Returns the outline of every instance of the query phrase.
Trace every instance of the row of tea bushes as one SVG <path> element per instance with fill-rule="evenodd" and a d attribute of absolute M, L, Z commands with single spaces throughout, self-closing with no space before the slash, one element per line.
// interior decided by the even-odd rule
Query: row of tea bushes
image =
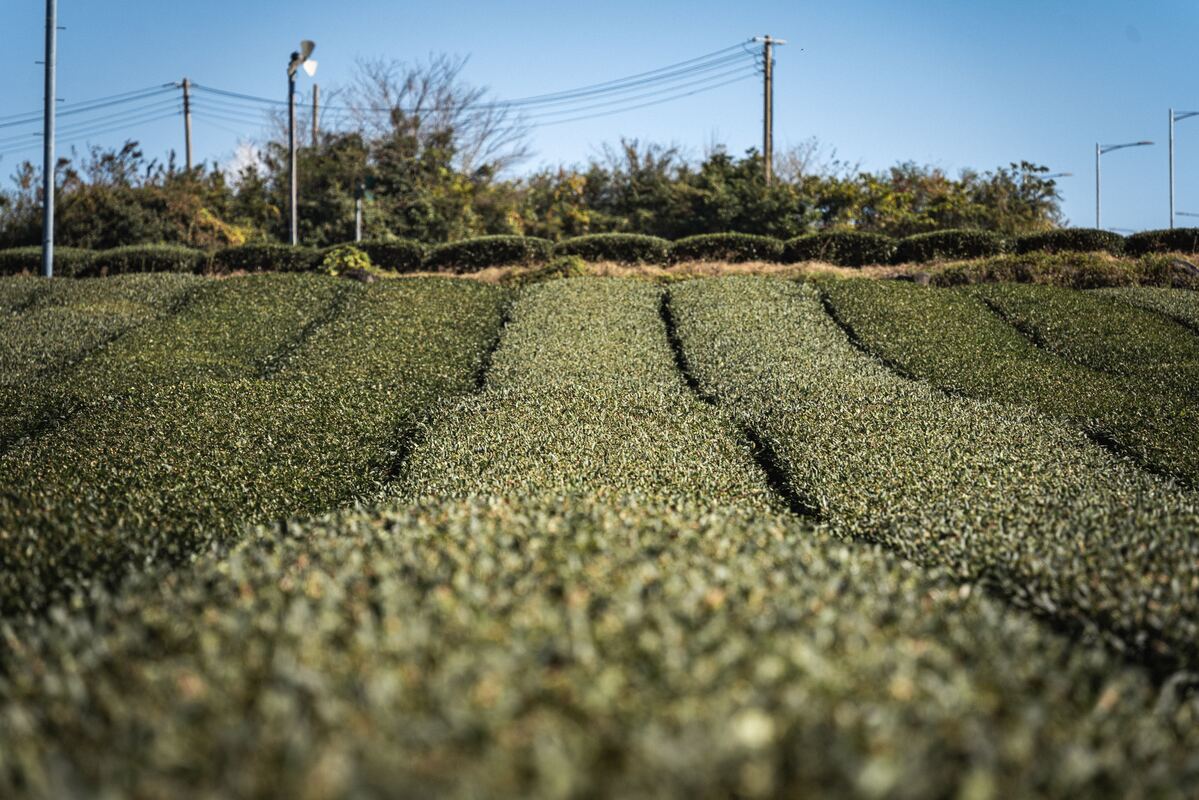
<path fill-rule="evenodd" d="M 1155 287 L 1131 287 L 1116 289 L 1105 289 L 1098 293 L 1115 297 L 1134 306 L 1155 312 L 1173 320 L 1195 332 L 1199 332 L 1199 294 L 1175 289 Z"/>
<path fill-rule="evenodd" d="M 465 398 L 444 412 L 409 458 L 401 485 L 406 496 L 462 497 L 469 495 L 591 494 L 604 497 L 634 495 L 661 501 L 675 497 L 714 503 L 768 506 L 771 494 L 744 446 L 726 432 L 722 418 L 688 391 L 676 367 L 660 313 L 662 290 L 642 281 L 567 279 L 527 287 L 519 292 L 482 392 Z"/>
<path fill-rule="evenodd" d="M 977 296 L 1002 318 L 1036 344 L 1069 362 L 1106 373 L 1138 379 L 1147 385 L 1183 395 L 1199 393 L 1199 339 L 1173 319 L 1126 303 L 1115 297 L 1055 287 L 998 284 L 972 287 L 969 291 Z"/>
<path fill-rule="evenodd" d="M 58 424 L 29 426 L 0 459 L 0 528 L 6 532 L 0 540 L 0 610 L 7 614 L 37 611 L 58 600 L 85 602 L 89 591 L 117 582 L 132 565 L 180 562 L 208 543 L 238 534 L 242 521 L 317 511 L 381 492 L 409 435 L 431 406 L 447 396 L 472 389 L 482 356 L 498 329 L 504 292 L 481 284 L 426 280 L 367 286 L 310 275 L 268 275 L 213 281 L 180 313 L 149 323 L 62 373 L 44 378 L 36 398 Z"/>
<path fill-rule="evenodd" d="M 374 267 L 390 272 L 403 273 L 422 271 L 465 273 L 492 267 L 542 265 L 554 256 L 575 255 L 591 261 L 611 261 L 630 264 L 665 264 L 694 261 L 785 262 L 822 261 L 844 266 L 918 263 L 987 258 L 1010 252 L 1022 255 L 1102 252 L 1135 257 L 1175 252 L 1199 252 L 1199 228 L 1144 232 L 1126 238 L 1110 232 L 1090 229 L 1061 229 L 1014 238 L 979 230 L 943 230 L 896 239 L 878 234 L 853 231 L 818 232 L 783 241 L 771 237 L 739 233 L 704 234 L 673 241 L 645 235 L 616 233 L 581 236 L 555 243 L 545 239 L 511 235 L 486 236 L 431 246 L 405 239 L 368 241 L 351 244 L 369 257 Z M 289 272 L 322 270 L 325 256 L 335 248 L 309 248 L 270 243 L 254 243 L 208 253 L 171 245 L 140 245 L 95 252 L 61 247 L 56 253 L 57 273 L 67 277 L 150 272 Z M 0 275 L 40 272 L 41 256 L 39 247 L 0 251 Z"/>
<path fill-rule="evenodd" d="M 1069 426 L 1024 407 L 948 396 L 925 382 L 906 380 L 855 347 L 825 310 L 815 287 L 769 280 L 728 278 L 684 283 L 671 290 L 680 339 L 700 387 L 771 445 L 795 493 L 808 497 L 832 530 L 851 538 L 880 541 L 917 560 L 945 566 L 966 580 L 980 581 L 1018 602 L 1082 633 L 1099 634 L 1139 658 L 1165 668 L 1199 666 L 1199 510 L 1194 496 L 1113 456 Z M 1012 362 L 975 349 L 967 357 L 1011 372 Z M 894 319 L 885 307 L 873 306 L 873 316 Z M 945 324 L 935 312 L 927 317 L 932 327 Z"/>
<path fill-rule="evenodd" d="M 953 393 L 1027 406 L 1072 423 L 1154 471 L 1172 475 L 1194 487 L 1199 483 L 1199 416 L 1194 392 L 1167 392 L 1162 385 L 1127 376 L 1112 375 L 1072 363 L 1034 343 L 990 309 L 981 297 L 968 291 L 925 288 L 903 283 L 854 280 L 826 282 L 822 287 L 834 311 L 865 348 L 905 372 Z M 1142 337 L 1135 324 L 1131 330 L 1107 333 L 1110 340 L 1124 340 L 1127 348 Z M 1143 353 L 1154 345 L 1143 343 L 1137 347 Z M 1060 326 L 1083 324 L 1061 320 Z M 1142 321 L 1148 331 L 1153 321 Z M 1185 341 L 1170 346 L 1185 347 Z"/>

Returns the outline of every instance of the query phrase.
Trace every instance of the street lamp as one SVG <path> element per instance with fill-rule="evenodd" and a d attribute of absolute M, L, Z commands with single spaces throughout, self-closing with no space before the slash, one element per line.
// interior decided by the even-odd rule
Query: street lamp
<path fill-rule="evenodd" d="M 1193 116 L 1199 116 L 1199 112 L 1176 112 L 1171 108 L 1169 112 L 1169 188 L 1170 228 L 1174 229 L 1175 205 L 1175 173 L 1174 168 L 1175 138 L 1175 123 Z"/>
<path fill-rule="evenodd" d="M 311 77 L 315 75 L 318 62 L 309 58 L 315 47 L 315 42 L 308 40 L 303 40 L 298 51 L 292 53 L 288 66 L 289 145 L 289 172 L 290 194 L 289 225 L 289 244 L 298 245 L 297 184 L 297 154 L 295 97 L 296 85 L 296 73 L 301 67 Z"/>
<path fill-rule="evenodd" d="M 1153 141 L 1139 141 L 1136 142 L 1112 145 L 1102 145 L 1096 142 L 1095 149 L 1096 200 L 1096 229 L 1101 229 L 1101 182 L 1100 159 L 1101 155 L 1117 150 L 1132 147 L 1153 145 Z"/>

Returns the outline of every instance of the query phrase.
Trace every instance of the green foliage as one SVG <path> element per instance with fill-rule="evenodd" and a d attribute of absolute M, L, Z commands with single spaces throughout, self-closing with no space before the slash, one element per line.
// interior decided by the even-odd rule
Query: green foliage
<path fill-rule="evenodd" d="M 370 257 L 357 247 L 350 245 L 341 245 L 329 249 L 323 256 L 321 263 L 321 268 L 330 274 L 337 275 L 353 271 L 370 272 L 374 266 Z"/>
<path fill-rule="evenodd" d="M 76 363 L 64 362 L 33 386 L 22 386 L 26 405 L 42 407 L 24 418 L 23 436 L 8 438 L 0 469 L 5 492 L 0 499 L 0 560 L 9 567 L 0 574 L 0 614 L 35 612 L 58 600 L 85 603 L 91 591 L 118 583 L 133 565 L 179 564 L 210 543 L 236 535 L 242 521 L 318 511 L 377 494 L 390 479 L 395 456 L 432 405 L 474 386 L 475 374 L 499 323 L 502 291 L 472 282 L 419 280 L 362 285 L 318 275 L 265 275 L 204 281 L 202 290 L 182 310 L 141 326 Z"/>
<path fill-rule="evenodd" d="M 896 247 L 896 241 L 889 236 L 859 231 L 828 231 L 797 237 L 786 242 L 782 260 L 789 263 L 805 261 L 821 261 L 850 267 L 891 263 Z"/>
<path fill-rule="evenodd" d="M 502 285 L 516 287 L 529 285 L 567 278 L 587 276 L 589 272 L 588 264 L 582 257 L 574 255 L 556 257 L 547 264 L 515 270 L 500 277 Z"/>
<path fill-rule="evenodd" d="M 1161 386 L 1125 377 L 1116 377 L 1074 365 L 1039 347 L 995 313 L 979 297 L 960 290 L 931 289 L 891 282 L 848 281 L 827 284 L 828 295 L 840 316 L 870 350 L 917 377 L 955 393 L 1035 408 L 1050 416 L 1065 420 L 1157 472 L 1175 476 L 1192 485 L 1199 485 L 1199 451 L 1190 444 L 1199 438 L 1199 419 L 1193 394 L 1181 396 L 1163 392 Z"/>
<path fill-rule="evenodd" d="M 529 265 L 545 262 L 552 256 L 553 244 L 547 240 L 531 237 L 505 235 L 481 237 L 440 245 L 431 249 L 426 260 L 426 266 L 436 271 L 463 273 L 494 266 Z"/>
<path fill-rule="evenodd" d="M 200 273 L 206 269 L 209 259 L 205 252 L 182 246 L 157 244 L 153 245 L 135 245 L 94 252 L 86 272 L 75 274 L 104 275 L 157 272 Z"/>
<path fill-rule="evenodd" d="M 725 261 L 734 262 L 757 261 L 779 261 L 783 254 L 783 242 L 770 237 L 743 233 L 717 233 L 692 236 L 674 242 L 671 247 L 670 255 L 673 262 L 695 261 Z"/>
<path fill-rule="evenodd" d="M 1012 248 L 1015 253 L 1021 254 L 1037 251 L 1049 253 L 1078 252 L 1105 252 L 1115 255 L 1123 254 L 1125 241 L 1124 237 L 1111 231 L 1083 228 L 1060 228 L 1052 230 L 1018 236 L 1014 239 Z"/>
<path fill-rule="evenodd" d="M 26 273 L 33 275 L 40 275 L 42 267 L 42 246 L 32 246 L 0 250 L 0 276 L 16 275 Z M 54 275 L 65 277 L 75 277 L 87 274 L 91 268 L 94 255 L 93 251 L 76 248 L 56 246 L 54 250 Z"/>
<path fill-rule="evenodd" d="M 224 249 L 216 252 L 212 258 L 212 269 L 216 272 L 297 272 L 312 271 L 318 268 L 321 256 L 320 252 L 308 247 L 268 243 L 255 243 Z"/>
<path fill-rule="evenodd" d="M 1078 631 L 1100 632 L 1118 647 L 1168 669 L 1199 665 L 1199 596 L 1191 589 L 1199 579 L 1199 511 L 1192 495 L 1093 444 L 1077 430 L 1018 404 L 1003 405 L 947 394 L 923 381 L 907 380 L 855 347 L 825 310 L 814 288 L 757 277 L 685 282 L 670 290 L 682 346 L 700 387 L 774 448 L 779 468 L 796 494 L 807 497 L 830 529 L 845 537 L 885 542 L 909 558 L 945 566 L 964 580 L 982 581 L 994 591 Z M 896 313 L 904 297 L 955 293 L 878 281 L 829 281 L 830 291 L 860 300 L 835 307 L 868 348 L 885 341 L 879 355 L 894 360 L 915 346 L 920 355 L 943 352 L 957 321 L 921 308 L 923 325 L 912 324 L 917 309 Z M 952 356 L 958 362 L 991 363 L 957 378 L 955 392 L 966 393 L 972 376 L 997 372 L 1010 386 L 1020 381 L 1013 353 L 996 359 L 975 341 Z M 876 296 L 888 292 L 900 302 L 874 305 L 851 293 L 860 285 Z M 899 362 L 912 372 L 920 365 L 909 355 Z M 1121 405 L 1123 414 L 1136 413 L 1136 398 Z M 1076 383 L 1075 394 L 1098 388 L 1094 384 Z"/>
<path fill-rule="evenodd" d="M 405 273 L 421 270 L 426 253 L 426 247 L 418 242 L 407 239 L 374 239 L 354 243 L 353 246 L 369 256 L 371 263 L 382 269 L 394 272 Z"/>
<path fill-rule="evenodd" d="M 1199 384 L 1199 337 L 1191 336 L 1185 327 L 1159 314 L 1132 306 L 1108 296 L 1049 286 L 990 285 L 976 287 L 971 290 L 1001 316 L 1038 345 L 1075 364 L 1103 372 L 1136 378 L 1146 385 L 1176 392 L 1180 395 L 1194 394 Z"/>
<path fill-rule="evenodd" d="M 554 249 L 555 255 L 575 255 L 589 261 L 612 261 L 628 264 L 663 264 L 668 263 L 671 243 L 658 237 L 635 234 L 610 233 L 588 235 L 575 237 L 559 242 Z"/>
<path fill-rule="evenodd" d="M 1134 287 L 1134 288 L 1105 290 L 1103 294 L 1108 294 L 1136 307 L 1150 310 L 1176 321 L 1194 331 L 1199 332 L 1199 292 L 1167 288 Z"/>
<path fill-rule="evenodd" d="M 1192 227 L 1138 232 L 1128 236 L 1125 242 L 1125 251 L 1131 255 L 1178 252 L 1189 254 L 1199 253 L 1199 228 Z"/>
<path fill-rule="evenodd" d="M 1007 250 L 1007 242 L 1003 237 L 993 232 L 981 230 L 943 230 L 906 237 L 898 242 L 894 257 L 895 263 L 906 263 L 927 262 L 939 260 L 975 258 L 999 255 Z"/>
<path fill-rule="evenodd" d="M 1012 254 L 936 266 L 929 273 L 930 282 L 937 286 L 953 286 L 977 283 L 1012 282 L 1054 285 L 1080 289 L 1137 285 L 1199 288 L 1199 276 L 1194 276 L 1165 256 L 1145 256 L 1138 259 L 1118 259 L 1098 253 L 1060 253 L 1052 254 L 1035 252 L 1018 255 Z"/>

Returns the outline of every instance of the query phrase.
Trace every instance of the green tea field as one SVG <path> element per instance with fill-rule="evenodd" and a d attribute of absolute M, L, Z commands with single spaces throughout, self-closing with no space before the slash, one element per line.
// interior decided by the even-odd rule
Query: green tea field
<path fill-rule="evenodd" d="M 1199 291 L 1139 286 L 1082 290 L 1021 282 L 932 287 L 902 280 L 750 275 L 673 279 L 570 277 L 502 286 L 465 278 L 417 276 L 360 282 L 313 273 L 208 276 L 155 273 L 67 279 L 0 277 L 0 798 L 730 797 L 963 798 L 1199 798 Z"/>

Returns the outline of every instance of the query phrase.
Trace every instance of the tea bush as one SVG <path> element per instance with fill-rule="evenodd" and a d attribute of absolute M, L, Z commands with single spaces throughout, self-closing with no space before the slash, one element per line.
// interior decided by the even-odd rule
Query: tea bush
<path fill-rule="evenodd" d="M 696 261 L 724 261 L 735 262 L 758 261 L 777 261 L 782 258 L 784 246 L 780 240 L 771 237 L 739 233 L 718 233 L 692 236 L 675 241 L 671 246 L 670 257 L 672 262 Z"/>
<path fill-rule="evenodd" d="M 1028 408 L 947 396 L 924 382 L 906 380 L 855 348 L 825 311 L 814 287 L 767 280 L 731 279 L 692 282 L 671 289 L 681 342 L 701 388 L 773 446 L 780 467 L 796 493 L 807 497 L 830 528 L 846 537 L 885 542 L 906 556 L 947 567 L 964 580 L 981 581 L 1007 597 L 1079 632 L 1103 634 L 1116 646 L 1165 669 L 1199 665 L 1199 513 L 1194 496 L 1111 455 L 1078 432 Z M 892 316 L 875 306 L 874 315 L 891 321 Z M 930 313 L 929 325 L 946 324 Z M 987 358 L 975 349 L 970 359 Z"/>
<path fill-rule="evenodd" d="M 816 232 L 786 241 L 782 260 L 791 263 L 813 260 L 854 267 L 878 264 L 890 264 L 895 252 L 896 242 L 891 236 L 857 231 Z"/>
<path fill-rule="evenodd" d="M 438 271 L 459 273 L 475 271 L 489 267 L 519 265 L 526 266 L 545 262 L 552 256 L 553 243 L 541 238 L 507 235 L 474 238 L 435 246 L 428 253 L 425 264 L 427 268 Z"/>
<path fill-rule="evenodd" d="M 418 271 L 422 268 L 427 249 L 424 244 L 408 239 L 393 239 L 389 240 L 367 240 L 351 244 L 369 256 L 371 263 L 381 269 L 403 273 Z"/>
<path fill-rule="evenodd" d="M 254 243 L 218 250 L 212 255 L 211 269 L 216 272 L 295 272 L 314 271 L 319 267 L 321 252 L 308 247 L 269 243 Z"/>
<path fill-rule="evenodd" d="M 824 290 L 839 316 L 868 350 L 915 376 L 956 393 L 1032 407 L 1072 423 L 1152 469 L 1175 476 L 1192 486 L 1199 485 L 1199 451 L 1190 443 L 1199 440 L 1199 422 L 1193 398 L 1162 392 L 1161 387 L 1131 378 L 1108 375 L 1069 363 L 1037 346 L 990 310 L 979 298 L 963 291 L 924 288 L 905 284 L 858 281 L 828 282 Z"/>
<path fill-rule="evenodd" d="M 1081 289 L 1138 285 L 1199 288 L 1199 277 L 1194 276 L 1165 256 L 1145 256 L 1135 259 L 1116 259 L 1097 253 L 1048 253 L 1034 252 L 1018 255 L 1005 255 L 942 265 L 930 271 L 929 280 L 934 286 L 953 286 L 977 283 L 1012 282 L 1045 284 Z"/>
<path fill-rule="evenodd" d="M 554 250 L 555 255 L 575 255 L 589 261 L 612 261 L 629 264 L 666 264 L 669 260 L 671 242 L 658 237 L 637 234 L 617 233 L 607 233 L 580 236 L 564 240 L 555 245 Z"/>
<path fill-rule="evenodd" d="M 38 246 L 7 249 L 0 249 L 0 276 L 16 275 L 26 273 L 40 276 L 42 268 L 42 248 Z M 54 250 L 54 275 L 65 277 L 75 277 L 89 273 L 94 255 L 93 251 L 84 249 L 57 246 Z"/>
<path fill-rule="evenodd" d="M 207 268 L 209 256 L 202 251 L 175 245 L 156 244 L 152 245 L 136 245 L 95 252 L 86 268 L 75 272 L 73 276 L 90 275 L 117 275 L 133 273 L 167 272 L 182 273 L 201 273 Z"/>
<path fill-rule="evenodd" d="M 1152 311 L 1174 320 L 1196 332 L 1199 332 L 1199 293 L 1177 289 L 1144 287 L 1104 290 L 1100 293 L 1111 296 L 1136 307 Z"/>
<path fill-rule="evenodd" d="M 1125 241 L 1126 251 L 1131 255 L 1177 252 L 1192 254 L 1199 253 L 1199 228 L 1191 227 L 1137 232 L 1128 236 Z"/>
<path fill-rule="evenodd" d="M 0 575 L 0 613 L 35 612 L 56 601 L 84 597 L 97 588 L 117 583 L 134 564 L 177 563 L 211 542 L 236 535 L 240 522 L 324 509 L 380 492 L 409 433 L 432 404 L 472 387 L 481 357 L 498 325 L 502 291 L 482 285 L 429 280 L 367 286 L 315 276 L 272 275 L 216 281 L 182 313 L 147 326 L 84 362 L 44 391 L 46 407 L 70 423 L 32 431 L 0 458 L 0 477 L 6 489 L 0 500 L 0 560 L 10 567 Z"/>
<path fill-rule="evenodd" d="M 1065 252 L 1106 252 L 1117 256 L 1124 252 L 1124 237 L 1119 234 L 1106 230 L 1083 228 L 1061 228 L 1043 232 L 1018 236 L 1013 241 L 1013 251 L 1020 254 L 1032 252 L 1060 253 Z"/>
<path fill-rule="evenodd" d="M 977 230 L 944 230 L 914 235 L 899 240 L 894 257 L 895 263 L 927 262 L 940 260 L 978 258 L 1002 254 L 1007 248 L 1007 241 L 1000 235 L 991 231 Z"/>
<path fill-rule="evenodd" d="M 1126 304 L 1107 296 L 1056 287 L 992 285 L 975 287 L 970 290 L 1008 322 L 1038 345 L 1073 363 L 1099 371 L 1139 378 L 1149 386 L 1177 392 L 1181 395 L 1192 394 L 1199 388 L 1199 337 L 1191 336 L 1185 328 L 1161 315 Z"/>

